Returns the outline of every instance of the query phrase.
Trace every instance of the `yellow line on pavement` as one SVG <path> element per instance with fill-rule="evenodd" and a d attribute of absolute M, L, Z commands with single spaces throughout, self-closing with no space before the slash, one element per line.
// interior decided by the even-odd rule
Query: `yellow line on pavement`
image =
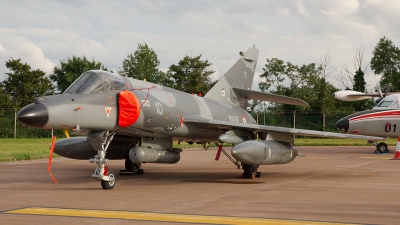
<path fill-rule="evenodd" d="M 375 156 L 365 156 L 363 157 L 357 157 L 360 158 L 377 159 L 379 159 L 388 160 L 393 158 L 388 158 L 384 157 L 386 158 Z"/>
<path fill-rule="evenodd" d="M 180 214 L 161 213 L 143 212 L 116 211 L 102 210 L 73 209 L 57 208 L 51 208 L 32 207 L 2 212 L 8 214 L 17 214 L 36 215 L 59 216 L 91 218 L 123 219 L 128 220 L 153 221 L 162 222 L 198 223 L 209 224 L 231 224 L 236 225 L 253 224 L 282 225 L 302 225 L 306 224 L 317 225 L 332 225 L 345 224 L 343 223 L 309 221 L 287 220 L 274 219 L 254 218 L 239 217 L 219 216 L 198 215 Z"/>

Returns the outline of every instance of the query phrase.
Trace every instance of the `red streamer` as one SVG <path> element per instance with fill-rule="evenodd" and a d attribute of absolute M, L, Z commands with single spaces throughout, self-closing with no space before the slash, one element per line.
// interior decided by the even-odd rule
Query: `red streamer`
<path fill-rule="evenodd" d="M 222 149 L 222 145 L 223 144 L 219 145 L 217 153 L 215 159 L 217 162 L 219 160 Z"/>
<path fill-rule="evenodd" d="M 56 140 L 56 136 L 53 136 L 52 138 L 52 142 L 49 155 L 48 170 L 49 173 L 55 184 L 56 183 L 57 185 L 57 181 L 51 172 L 52 156 L 54 149 L 55 142 Z"/>

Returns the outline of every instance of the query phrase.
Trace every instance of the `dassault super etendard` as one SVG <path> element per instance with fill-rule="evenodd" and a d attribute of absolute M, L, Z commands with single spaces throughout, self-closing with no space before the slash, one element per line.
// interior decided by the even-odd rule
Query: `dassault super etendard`
<path fill-rule="evenodd" d="M 33 103 L 21 109 L 17 116 L 19 121 L 28 126 L 45 129 L 73 129 L 86 136 L 66 138 L 56 142 L 53 152 L 68 158 L 88 160 L 97 165 L 92 177 L 100 182 L 104 189 L 111 189 L 115 186 L 116 174 L 107 165 L 109 159 L 125 159 L 125 171 L 135 174 L 141 173 L 142 163 L 178 163 L 182 149 L 173 148 L 173 140 L 202 144 L 206 149 L 211 142 L 219 145 L 216 160 L 222 151 L 237 167 L 243 169 L 242 178 L 254 178 L 260 165 L 284 164 L 292 161 L 299 154 L 293 145 L 293 135 L 365 139 L 371 141 L 384 139 L 375 137 L 269 126 L 258 125 L 246 109 L 251 99 L 304 106 L 309 104 L 299 99 L 251 90 L 259 50 L 252 46 L 245 52 L 240 52 L 240 58 L 204 97 L 181 92 L 167 87 L 122 76 L 104 71 L 86 71 L 62 94 L 50 96 L 37 97 Z M 224 142 L 234 145 L 230 154 L 221 147 Z"/>

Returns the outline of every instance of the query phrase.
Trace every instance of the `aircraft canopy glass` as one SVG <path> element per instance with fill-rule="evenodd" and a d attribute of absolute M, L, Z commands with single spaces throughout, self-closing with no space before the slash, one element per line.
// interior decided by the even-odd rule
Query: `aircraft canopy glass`
<path fill-rule="evenodd" d="M 77 94 L 86 94 L 99 93 L 103 93 L 114 90 L 123 90 L 126 86 L 124 79 L 120 76 L 115 74 L 104 71 L 89 71 L 82 74 L 71 86 L 66 89 L 64 93 Z"/>
<path fill-rule="evenodd" d="M 381 101 L 378 105 L 378 107 L 388 107 L 394 102 L 392 101 Z"/>

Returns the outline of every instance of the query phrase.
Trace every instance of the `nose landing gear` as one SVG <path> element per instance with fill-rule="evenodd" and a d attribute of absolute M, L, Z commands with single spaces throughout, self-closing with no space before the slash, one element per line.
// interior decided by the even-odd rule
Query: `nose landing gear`
<path fill-rule="evenodd" d="M 95 180 L 101 181 L 101 185 L 103 189 L 110 189 L 114 188 L 116 181 L 116 176 L 114 170 L 109 170 L 107 164 L 109 160 L 105 158 L 107 149 L 113 138 L 116 132 L 102 131 L 90 131 L 87 136 L 88 141 L 95 150 L 97 150 L 97 155 L 93 158 L 89 159 L 89 162 L 97 164 L 97 168 L 92 176 Z"/>

